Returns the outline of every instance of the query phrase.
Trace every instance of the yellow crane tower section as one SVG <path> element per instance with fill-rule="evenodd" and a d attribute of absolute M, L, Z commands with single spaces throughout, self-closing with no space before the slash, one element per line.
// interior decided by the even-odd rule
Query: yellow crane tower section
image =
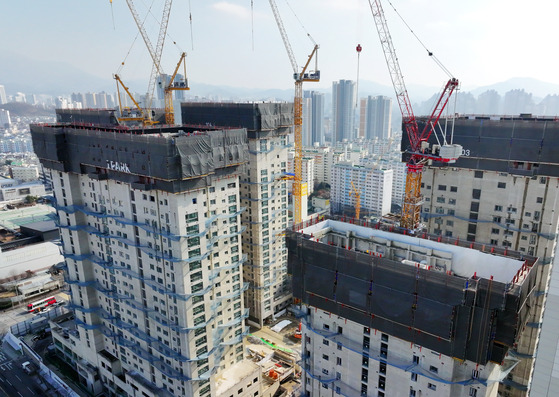
<path fill-rule="evenodd" d="M 356 201 L 355 204 L 355 218 L 359 220 L 360 214 L 361 203 L 360 198 L 361 194 L 360 193 L 356 188 L 352 180 L 351 182 L 350 180 L 351 184 L 353 190 L 349 193 L 350 198 L 352 195 L 354 196 Z"/>
<path fill-rule="evenodd" d="M 293 205 L 293 223 L 298 224 L 303 221 L 302 217 L 303 207 L 307 205 L 302 198 L 307 196 L 307 184 L 302 182 L 302 115 L 303 111 L 302 100 L 303 94 L 302 83 L 306 81 L 317 82 L 320 80 L 320 73 L 315 64 L 315 70 L 306 72 L 313 57 L 317 60 L 317 53 L 319 46 L 315 43 L 312 51 L 308 58 L 306 63 L 300 72 L 293 52 L 276 4 L 274 0 L 269 0 L 270 4 L 290 61 L 293 69 L 293 75 L 295 82 L 294 111 L 294 172 L 295 174 L 292 187 Z"/>

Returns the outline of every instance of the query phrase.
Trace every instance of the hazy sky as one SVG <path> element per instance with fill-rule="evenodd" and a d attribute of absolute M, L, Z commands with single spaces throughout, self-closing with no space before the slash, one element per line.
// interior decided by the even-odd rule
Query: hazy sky
<path fill-rule="evenodd" d="M 426 45 L 462 83 L 465 89 L 491 84 L 514 77 L 530 77 L 559 84 L 559 56 L 554 44 L 559 34 L 559 2 L 550 0 L 521 1 L 517 0 L 391 0 L 395 7 Z M 251 13 L 251 0 L 174 0 L 162 65 L 166 72 L 172 71 L 182 49 L 188 53 L 187 64 L 190 82 L 253 88 L 292 88 L 292 70 L 270 7 L 267 0 L 253 0 L 254 6 Z M 114 0 L 111 8 L 109 0 L 18 0 L 0 2 L 1 49 L 22 54 L 34 60 L 61 60 L 96 76 L 110 80 L 126 57 L 126 63 L 120 73 L 125 80 L 145 79 L 147 88 L 151 62 L 140 36 L 135 40 L 137 30 L 125 0 Z M 357 78 L 356 44 L 362 44 L 360 78 L 390 85 L 390 80 L 374 23 L 367 0 L 290 0 L 289 4 L 306 29 L 320 46 L 319 59 L 322 81 L 315 87 L 330 87 L 332 80 Z M 447 79 L 446 75 L 436 66 L 385 0 L 383 4 L 406 83 L 440 87 Z M 312 43 L 285 0 L 276 0 L 299 65 L 303 64 L 312 48 Z M 153 15 L 160 19 L 162 0 L 135 0 L 140 16 L 145 17 L 147 8 L 153 2 Z M 147 15 L 146 24 L 154 46 L 158 27 L 153 16 Z M 190 9 L 192 16 L 192 37 L 189 16 Z"/>

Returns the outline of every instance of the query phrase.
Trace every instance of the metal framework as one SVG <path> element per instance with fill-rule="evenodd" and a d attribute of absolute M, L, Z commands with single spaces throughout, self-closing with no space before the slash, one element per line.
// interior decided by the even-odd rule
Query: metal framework
<path fill-rule="evenodd" d="M 308 81 L 316 82 L 320 80 L 320 73 L 315 64 L 315 71 L 308 73 L 306 71 L 313 57 L 317 60 L 317 53 L 319 46 L 315 44 L 311 54 L 309 55 L 306 63 L 300 72 L 291 46 L 276 4 L 274 0 L 269 0 L 270 5 L 273 13 L 291 64 L 293 69 L 293 76 L 295 80 L 294 115 L 294 144 L 295 148 L 294 159 L 294 170 L 295 176 L 293 182 L 293 221 L 295 225 L 302 221 L 302 208 L 307 202 L 303 203 L 303 199 L 307 194 L 307 184 L 302 182 L 302 99 L 303 93 L 302 86 L 303 82 Z"/>
<path fill-rule="evenodd" d="M 353 191 L 349 193 L 349 197 L 350 196 L 354 195 L 355 197 L 356 202 L 355 207 L 355 218 L 359 220 L 360 215 L 361 201 L 360 202 L 361 195 L 359 191 L 356 188 L 352 180 L 351 182 L 350 180 Z"/>
<path fill-rule="evenodd" d="M 165 105 L 165 120 L 166 124 L 174 124 L 174 112 L 172 92 L 178 90 L 189 90 L 186 78 L 186 65 L 185 60 L 186 54 L 183 52 L 171 78 L 168 83 L 164 79 L 164 74 L 161 65 L 161 58 L 166 36 L 172 2 L 172 0 L 165 0 L 156 48 L 154 49 L 145 29 L 144 23 L 140 18 L 132 0 L 126 0 L 128 6 L 153 62 L 148 88 L 146 108 L 146 114 L 151 115 L 150 110 L 154 93 L 157 77 L 160 76 L 160 82 L 163 86 Z M 185 82 L 173 82 L 182 63 L 184 67 Z"/>
<path fill-rule="evenodd" d="M 377 29 L 401 113 L 404 127 L 409 139 L 411 156 L 407 166 L 406 184 L 404 201 L 402 211 L 401 226 L 411 230 L 419 229 L 422 198 L 420 188 L 424 162 L 430 159 L 447 162 L 456 160 L 457 156 L 453 155 L 444 157 L 435 151 L 429 151 L 427 142 L 448 102 L 450 97 L 459 84 L 457 78 L 451 78 L 446 84 L 423 130 L 419 132 L 417 121 L 414 114 L 390 34 L 385 16 L 381 5 L 380 0 L 368 0 Z M 443 134 L 439 141 L 444 146 L 448 146 L 446 138 Z"/>

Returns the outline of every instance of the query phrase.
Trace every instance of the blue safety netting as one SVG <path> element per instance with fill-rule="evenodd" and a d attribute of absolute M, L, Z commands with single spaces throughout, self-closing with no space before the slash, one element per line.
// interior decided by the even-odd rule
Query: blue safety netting
<path fill-rule="evenodd" d="M 310 324 L 307 318 L 307 314 L 301 311 L 294 310 L 294 314 L 301 319 L 307 330 L 340 346 L 363 356 L 374 361 L 383 362 L 389 365 L 411 373 L 415 373 L 437 382 L 448 384 L 468 385 L 479 384 L 486 386 L 490 383 L 499 382 L 498 379 L 492 380 L 477 378 L 478 379 L 471 378 L 460 381 L 454 381 L 442 378 L 437 376 L 428 370 L 423 368 L 418 364 L 399 358 L 385 358 L 380 356 L 380 350 L 378 355 L 370 354 L 363 351 L 362 345 L 345 337 L 341 334 L 333 332 L 327 332 L 313 328 Z M 311 374 L 310 376 L 321 381 L 323 383 L 332 383 L 316 377 L 317 375 Z M 307 357 L 302 358 L 307 360 Z"/>
<path fill-rule="evenodd" d="M 545 233 L 535 232 L 529 229 L 525 229 L 513 227 L 509 224 L 504 224 L 490 220 L 476 219 L 472 219 L 467 217 L 456 215 L 444 214 L 425 212 L 421 212 L 421 216 L 426 220 L 433 218 L 437 218 L 448 217 L 454 218 L 472 223 L 489 223 L 503 229 L 518 232 L 536 234 L 541 237 L 551 240 L 555 239 L 556 235 L 555 233 Z"/>

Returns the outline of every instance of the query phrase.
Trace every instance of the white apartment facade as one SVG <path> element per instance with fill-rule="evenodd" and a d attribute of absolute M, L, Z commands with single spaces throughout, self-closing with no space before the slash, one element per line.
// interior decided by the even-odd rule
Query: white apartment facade
<path fill-rule="evenodd" d="M 504 397 L 556 395 L 559 379 L 554 369 L 558 358 L 556 301 L 557 277 L 553 265 L 557 244 L 559 217 L 556 209 L 559 198 L 559 172 L 555 150 L 559 124 L 556 119 L 526 115 L 516 117 L 465 116 L 456 119 L 454 129 L 454 142 L 463 146 L 462 156 L 451 166 L 427 167 L 423 174 L 421 191 L 424 197 L 422 216 L 428 231 L 443 236 L 486 244 L 490 247 L 519 251 L 521 254 L 539 256 L 538 275 L 534 289 L 537 298 L 529 320 L 519 339 L 515 352 L 520 361 L 500 387 L 500 392 Z"/>
<path fill-rule="evenodd" d="M 241 243 L 240 200 L 238 164 L 245 162 L 246 131 L 242 130 L 211 130 L 187 134 L 175 129 L 162 134 L 145 129 L 140 134 L 123 130 L 112 132 L 70 127 L 31 125 L 37 156 L 51 175 L 66 267 L 66 278 L 71 294 L 70 308 L 74 311 L 76 328 L 70 332 L 54 334 L 57 350 L 71 349 L 71 363 L 80 376 L 92 380 L 90 392 L 131 396 L 163 396 L 168 395 L 215 396 L 215 376 L 243 359 L 244 320 L 249 314 L 244 308 L 243 293 L 248 286 L 243 281 L 243 257 Z M 45 150 L 45 142 L 57 135 L 66 135 L 57 153 Z M 213 141 L 215 147 L 230 148 L 235 164 L 219 157 L 211 151 Z M 198 144 L 205 148 L 201 163 L 184 150 Z M 68 162 L 56 156 L 61 152 L 71 153 Z"/>
<path fill-rule="evenodd" d="M 282 133 L 264 138 L 250 139 L 248 171 L 242 178 L 241 185 L 242 203 L 248 210 L 242 215 L 242 223 L 247 226 L 243 236 L 243 251 L 247 253 L 244 276 L 250 287 L 245 294 L 245 303 L 250 312 L 250 320 L 259 327 L 268 319 L 285 309 L 291 302 L 291 293 L 287 270 L 287 257 L 283 232 L 288 224 L 288 206 L 287 153 L 286 131 Z"/>
<path fill-rule="evenodd" d="M 331 188 L 331 206 L 333 213 L 345 213 L 349 209 L 354 210 L 356 202 L 356 197 L 351 182 L 360 195 L 361 215 L 382 216 L 390 212 L 391 206 L 393 170 L 383 169 L 373 165 L 357 165 L 352 162 L 340 162 L 332 167 Z"/>
<path fill-rule="evenodd" d="M 182 103 L 182 120 L 199 126 L 204 124 L 240 126 L 247 129 L 248 145 L 247 163 L 240 177 L 240 193 L 241 204 L 246 210 L 242 213 L 241 221 L 243 228 L 242 239 L 243 251 L 246 255 L 243 276 L 248 288 L 244 295 L 245 306 L 249 311 L 248 323 L 258 328 L 284 311 L 291 301 L 290 279 L 287 273 L 287 254 L 285 246 L 284 232 L 288 224 L 288 138 L 293 122 L 293 103 L 270 102 L 266 103 Z"/>
<path fill-rule="evenodd" d="M 11 166 L 10 169 L 10 174 L 11 178 L 16 179 L 22 182 L 26 182 L 35 181 L 39 180 L 39 170 L 37 166 L 29 166 L 25 167 L 21 166 Z"/>

